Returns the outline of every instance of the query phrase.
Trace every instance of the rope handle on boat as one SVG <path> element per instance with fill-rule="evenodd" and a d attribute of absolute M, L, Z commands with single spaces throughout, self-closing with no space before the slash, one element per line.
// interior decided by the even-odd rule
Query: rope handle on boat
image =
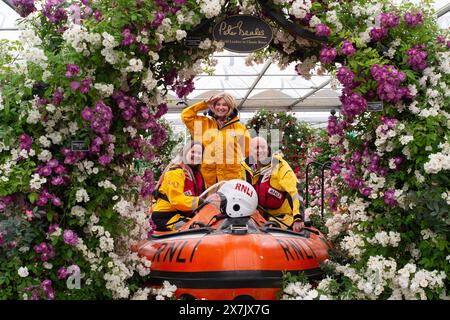
<path fill-rule="evenodd" d="M 288 225 L 275 216 L 271 214 L 265 209 L 259 205 L 258 205 L 257 209 L 263 211 L 264 214 L 273 218 L 278 222 L 282 224 L 288 228 L 292 227 Z"/>
<path fill-rule="evenodd" d="M 285 226 L 289 229 L 291 229 L 291 226 L 288 225 L 275 216 L 271 214 L 266 210 L 260 206 L 258 204 L 258 209 L 262 210 L 264 213 L 273 218 L 278 222 L 284 225 Z M 307 230 L 317 235 L 321 234 L 317 231 L 309 227 L 311 227 L 312 226 L 311 221 L 307 221 L 306 223 L 305 221 L 305 227 L 303 227 L 303 229 Z"/>

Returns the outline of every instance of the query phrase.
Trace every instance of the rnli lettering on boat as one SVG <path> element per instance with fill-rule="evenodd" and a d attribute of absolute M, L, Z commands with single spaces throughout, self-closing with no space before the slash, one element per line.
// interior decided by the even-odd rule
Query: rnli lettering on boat
<path fill-rule="evenodd" d="M 185 263 L 187 262 L 192 263 L 194 258 L 195 253 L 199 244 L 200 244 L 201 240 L 199 240 L 195 245 L 192 250 L 184 250 L 189 241 L 172 241 L 171 243 L 167 242 L 161 242 L 152 258 L 151 257 L 152 262 L 166 262 Z"/>
<path fill-rule="evenodd" d="M 283 251 L 285 255 L 286 261 L 293 260 L 302 260 L 309 259 L 307 260 L 317 259 L 316 255 L 306 240 L 302 241 L 290 239 L 283 240 L 279 239 L 276 239 Z"/>
<path fill-rule="evenodd" d="M 248 187 L 239 183 L 238 182 L 235 186 L 235 190 L 237 190 L 245 193 L 250 197 L 254 196 L 253 195 L 253 191 Z"/>

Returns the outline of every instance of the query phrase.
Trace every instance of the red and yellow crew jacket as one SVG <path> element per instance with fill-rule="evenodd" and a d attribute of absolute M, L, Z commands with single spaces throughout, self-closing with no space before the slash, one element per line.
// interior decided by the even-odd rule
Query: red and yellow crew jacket
<path fill-rule="evenodd" d="M 258 206 L 262 208 L 269 213 L 269 220 L 277 222 L 281 221 L 284 223 L 278 223 L 284 228 L 291 226 L 294 221 L 302 221 L 304 216 L 303 198 L 299 182 L 295 174 L 287 162 L 282 158 L 281 154 L 276 154 L 271 157 L 271 162 L 254 171 L 254 165 L 250 164 L 248 158 L 241 163 L 241 179 L 245 180 L 253 185 L 258 195 Z M 278 217 L 275 220 L 272 216 Z"/>
<path fill-rule="evenodd" d="M 240 122 L 237 109 L 229 116 L 227 122 L 220 128 L 218 123 L 210 111 L 208 116 L 196 114 L 200 111 L 208 109 L 207 104 L 203 101 L 184 109 L 181 115 L 182 120 L 190 132 L 193 139 L 202 143 L 204 147 L 203 161 L 201 169 L 205 182 L 207 188 L 213 185 L 217 182 L 225 180 L 239 179 L 241 172 L 241 160 L 249 155 L 249 149 L 250 135 L 246 127 Z"/>
<path fill-rule="evenodd" d="M 204 178 L 199 170 L 192 171 L 187 165 L 179 164 L 181 165 L 175 165 L 166 172 L 162 178 L 161 184 L 157 191 L 156 197 L 157 201 L 152 207 L 151 212 L 151 217 L 157 226 L 157 230 L 164 230 L 172 227 L 178 221 L 184 217 L 189 217 L 194 209 L 198 208 L 199 202 L 199 196 L 205 189 Z"/>

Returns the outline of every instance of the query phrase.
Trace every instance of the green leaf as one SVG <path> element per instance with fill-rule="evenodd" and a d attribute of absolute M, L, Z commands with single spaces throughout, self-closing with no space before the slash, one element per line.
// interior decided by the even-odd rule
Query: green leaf
<path fill-rule="evenodd" d="M 33 204 L 34 204 L 34 203 L 37 199 L 38 198 L 38 194 L 36 193 L 30 193 L 28 196 L 29 201 Z"/>

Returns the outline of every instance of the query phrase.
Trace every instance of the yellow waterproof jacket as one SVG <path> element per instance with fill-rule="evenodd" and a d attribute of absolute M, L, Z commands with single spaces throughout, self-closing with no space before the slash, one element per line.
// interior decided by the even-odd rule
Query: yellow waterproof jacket
<path fill-rule="evenodd" d="M 285 224 L 291 226 L 294 221 L 302 221 L 304 214 L 303 199 L 299 181 L 288 163 L 282 158 L 281 154 L 277 154 L 272 156 L 270 163 L 254 171 L 253 172 L 252 166 L 247 159 L 241 163 L 241 179 L 245 180 L 255 186 L 268 178 L 272 191 L 276 193 L 279 191 L 285 196 L 284 200 L 279 208 L 275 209 L 264 208 L 261 204 L 260 198 L 266 195 L 262 194 L 258 194 L 259 202 L 259 206 L 269 213 L 269 216 L 275 216 Z M 271 218 L 269 219 L 273 221 L 277 221 L 277 219 Z M 280 223 L 281 227 L 286 228 L 286 226 Z"/>
<path fill-rule="evenodd" d="M 220 181 L 224 180 L 239 179 L 241 172 L 241 162 L 249 153 L 249 149 L 250 135 L 247 129 L 239 120 L 238 113 L 236 109 L 221 129 L 213 116 L 198 115 L 197 112 L 208 109 L 206 102 L 202 101 L 184 109 L 181 115 L 182 120 L 190 132 L 193 139 L 201 142 L 205 148 L 201 167 L 201 171 L 205 180 L 206 188 Z"/>
<path fill-rule="evenodd" d="M 179 167 L 175 167 L 169 170 L 165 173 L 161 184 L 157 192 L 157 201 L 153 205 L 151 210 L 152 214 L 152 220 L 160 227 L 166 224 L 170 221 L 176 222 L 184 216 L 190 216 L 193 210 L 199 206 L 199 197 L 194 195 L 188 195 L 184 192 L 186 180 L 186 175 L 183 169 Z M 198 186 L 200 192 L 204 190 L 204 185 L 202 186 Z"/>

